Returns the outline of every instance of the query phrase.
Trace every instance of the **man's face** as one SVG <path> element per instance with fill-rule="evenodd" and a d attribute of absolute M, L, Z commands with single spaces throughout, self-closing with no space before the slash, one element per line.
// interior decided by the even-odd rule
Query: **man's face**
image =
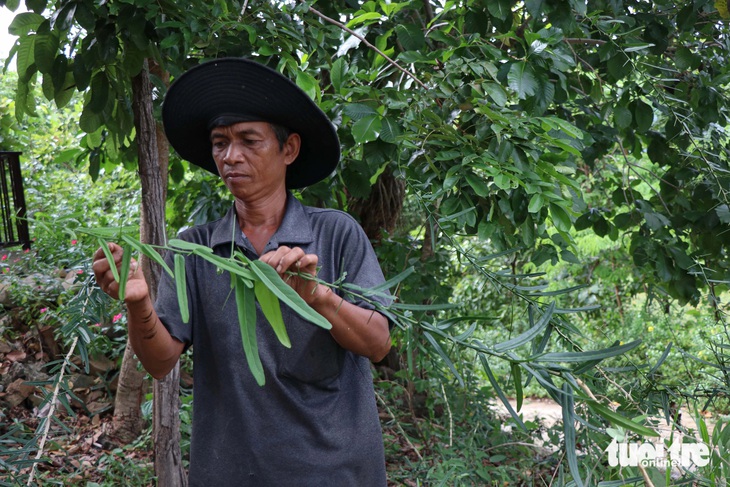
<path fill-rule="evenodd" d="M 211 130 L 212 155 L 220 175 L 231 192 L 235 197 L 244 200 L 268 195 L 285 188 L 286 169 L 297 157 L 300 145 L 299 134 L 292 134 L 281 149 L 271 125 L 266 122 L 240 122 L 227 126 L 217 127 Z"/>

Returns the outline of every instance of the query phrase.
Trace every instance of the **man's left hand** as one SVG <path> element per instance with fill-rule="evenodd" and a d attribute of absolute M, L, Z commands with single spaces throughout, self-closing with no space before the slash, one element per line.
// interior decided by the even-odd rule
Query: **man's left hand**
<path fill-rule="evenodd" d="M 286 282 L 312 307 L 332 291 L 327 286 L 321 285 L 312 279 L 316 277 L 317 273 L 318 256 L 314 254 L 307 254 L 299 247 L 290 248 L 286 246 L 281 246 L 277 250 L 269 252 L 261 256 L 259 260 L 272 266 L 282 278 Z"/>

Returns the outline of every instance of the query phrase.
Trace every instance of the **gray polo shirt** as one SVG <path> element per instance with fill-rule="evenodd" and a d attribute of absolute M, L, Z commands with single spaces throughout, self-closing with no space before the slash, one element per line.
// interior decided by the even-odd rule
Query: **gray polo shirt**
<path fill-rule="evenodd" d="M 197 256 L 186 256 L 187 290 L 190 306 L 190 323 L 184 324 L 180 317 L 174 283 L 164 272 L 155 306 L 162 322 L 174 337 L 194 349 L 194 411 L 189 480 L 191 486 L 319 486 L 386 486 L 386 478 L 382 434 L 376 406 L 369 360 L 339 347 L 329 332 L 304 320 L 282 303 L 282 311 L 292 345 L 290 350 L 279 343 L 261 311 L 257 309 L 257 337 L 266 379 L 264 387 L 258 386 L 249 369 L 243 351 L 235 302 L 228 273 L 217 273 L 215 267 Z M 319 278 L 332 283 L 345 274 L 345 281 L 368 289 L 383 283 L 383 275 L 369 241 L 357 222 L 341 211 L 306 207 L 289 194 L 284 220 L 265 248 L 266 253 L 282 245 L 297 246 L 319 257 Z M 218 256 L 230 257 L 232 241 L 251 259 L 259 258 L 256 251 L 239 229 L 234 208 L 221 220 L 189 229 L 180 235 L 182 239 L 211 247 Z M 365 302 L 354 302 L 359 306 L 370 308 Z"/>

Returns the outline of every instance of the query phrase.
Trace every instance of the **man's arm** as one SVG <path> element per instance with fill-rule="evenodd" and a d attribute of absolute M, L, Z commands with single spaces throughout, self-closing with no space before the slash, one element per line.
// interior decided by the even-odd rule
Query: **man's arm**
<path fill-rule="evenodd" d="M 326 286 L 319 285 L 311 280 L 291 275 L 287 272 L 307 274 L 316 276 L 318 257 L 313 254 L 307 254 L 299 247 L 291 248 L 283 246 L 262 256 L 260 260 L 272 266 L 293 289 L 313 308 L 332 324 L 331 334 L 341 347 L 366 357 L 375 362 L 382 360 L 391 348 L 388 320 L 378 312 L 362 308 L 343 299 Z"/>
<path fill-rule="evenodd" d="M 124 298 L 127 309 L 127 315 L 129 338 L 132 347 L 145 369 L 156 379 L 163 379 L 175 365 L 184 348 L 184 344 L 171 336 L 160 320 L 152 304 L 147 283 L 136 261 L 132 260 Z M 101 289 L 115 299 L 119 298 L 119 284 L 114 279 L 110 264 L 101 248 L 94 254 L 92 267 L 98 284 Z M 109 247 L 113 255 L 117 269 L 121 266 L 123 250 L 119 245 L 110 242 Z"/>

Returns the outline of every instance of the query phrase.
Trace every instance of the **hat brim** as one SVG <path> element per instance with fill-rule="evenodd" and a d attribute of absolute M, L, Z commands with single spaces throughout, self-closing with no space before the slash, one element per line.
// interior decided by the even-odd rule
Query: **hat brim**
<path fill-rule="evenodd" d="M 286 186 L 291 189 L 300 188 L 311 185 L 325 178 L 333 172 L 339 162 L 340 148 L 335 127 L 309 96 L 290 80 L 276 71 L 252 60 L 240 58 L 222 58 L 195 66 L 175 80 L 168 89 L 162 108 L 162 116 L 165 133 L 171 145 L 182 158 L 213 173 L 219 174 L 212 156 L 209 124 L 215 117 L 228 113 L 239 114 L 280 125 L 300 135 L 302 141 L 299 156 L 287 169 Z"/>

